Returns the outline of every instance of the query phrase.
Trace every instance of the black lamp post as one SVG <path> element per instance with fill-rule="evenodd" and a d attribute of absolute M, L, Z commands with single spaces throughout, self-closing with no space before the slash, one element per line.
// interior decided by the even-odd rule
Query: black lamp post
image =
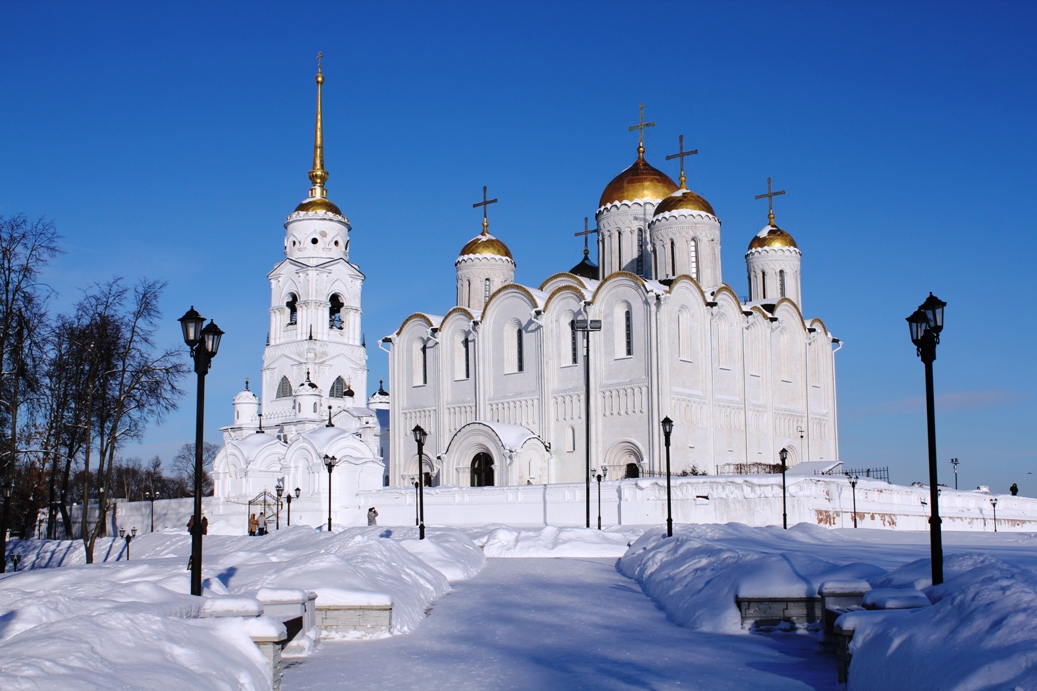
<path fill-rule="evenodd" d="M 667 416 L 661 422 L 664 438 L 664 443 L 666 451 L 666 479 L 667 501 L 667 536 L 671 538 L 673 534 L 672 527 L 671 496 L 671 480 L 670 457 L 670 440 L 673 427 L 673 421 Z"/>
<path fill-rule="evenodd" d="M 154 503 L 156 499 L 160 496 L 160 493 L 156 491 L 154 492 L 146 491 L 144 495 L 145 499 L 149 500 L 150 504 L 150 532 L 154 533 Z"/>
<path fill-rule="evenodd" d="M 4 538 L 3 544 L 6 548 L 6 539 L 8 508 L 9 500 L 13 492 L 14 486 L 14 482 L 13 478 L 9 478 L 8 483 L 3 486 L 3 492 L 4 502 L 2 515 L 3 519 L 0 523 L 0 533 L 2 533 Z M 6 572 L 6 555 L 0 553 L 0 573 Z"/>
<path fill-rule="evenodd" d="M 956 457 L 949 460 L 953 467 L 954 473 L 955 489 L 958 490 L 958 467 L 959 461 Z"/>
<path fill-rule="evenodd" d="M 781 465 L 783 498 L 783 528 L 787 530 L 787 510 L 786 487 L 786 476 L 788 452 L 787 448 L 784 448 L 779 451 L 779 457 Z"/>
<path fill-rule="evenodd" d="M 576 319 L 573 323 L 573 330 L 584 332 L 585 350 L 585 384 L 586 408 L 585 419 L 586 431 L 585 435 L 586 455 L 586 527 L 590 529 L 590 514 L 591 446 L 591 422 L 590 405 L 591 401 L 590 382 L 590 357 L 589 338 L 590 332 L 602 330 L 602 320 Z"/>
<path fill-rule="evenodd" d="M 419 483 L 417 480 L 414 482 L 415 498 L 415 525 L 418 526 L 420 522 L 419 517 Z"/>
<path fill-rule="evenodd" d="M 418 505 L 418 515 L 419 539 L 423 540 L 425 537 L 425 528 L 423 514 L 423 491 L 424 481 L 423 458 L 423 448 L 427 437 L 427 433 L 420 425 L 416 425 L 412 432 L 417 445 L 418 477 L 419 500 Z"/>
<path fill-rule="evenodd" d="M 328 471 L 329 480 L 328 495 L 328 532 L 330 533 L 332 529 L 332 472 L 338 461 L 336 457 L 325 454 L 323 458 L 323 461 Z"/>
<path fill-rule="evenodd" d="M 994 532 L 997 533 L 997 528 L 996 507 L 998 502 L 998 498 L 991 498 L 990 502 L 991 502 L 993 509 L 993 516 Z"/>
<path fill-rule="evenodd" d="M 279 513 L 282 497 L 284 493 L 284 485 L 283 480 L 278 480 L 275 486 L 275 490 L 277 497 L 277 504 L 275 508 L 275 529 L 279 531 Z"/>
<path fill-rule="evenodd" d="M 290 528 L 291 512 L 291 504 L 293 500 L 293 493 L 289 492 L 286 497 L 287 505 L 287 524 Z M 301 488 L 297 487 L 294 491 L 294 497 L 298 499 L 301 494 Z"/>
<path fill-rule="evenodd" d="M 943 313 L 946 303 L 940 300 L 930 293 L 928 297 L 911 316 L 907 318 L 910 330 L 911 339 L 925 367 L 930 487 L 931 515 L 929 519 L 931 540 L 932 584 L 937 585 L 943 583 L 943 564 L 941 522 L 938 504 L 938 488 L 933 373 L 932 363 L 936 360 L 936 349 L 943 326 Z"/>
<path fill-rule="evenodd" d="M 858 522 L 856 508 L 855 489 L 857 485 L 859 480 L 859 476 L 854 476 L 851 478 L 847 472 L 847 477 L 851 486 L 852 490 L 853 504 L 853 522 L 855 530 L 858 526 Z"/>
<path fill-rule="evenodd" d="M 137 534 L 137 528 L 133 527 L 129 535 L 124 528 L 119 528 L 119 535 L 124 538 L 126 544 L 127 554 L 127 561 L 131 560 L 130 559 L 130 544 L 132 540 Z"/>
<path fill-rule="evenodd" d="M 212 320 L 203 328 L 205 320 L 193 307 L 178 320 L 182 328 L 184 340 L 194 361 L 194 369 L 197 375 L 197 393 L 196 416 L 194 503 L 192 531 L 191 588 L 191 595 L 202 596 L 202 499 L 204 470 L 203 461 L 204 399 L 204 387 L 205 377 L 211 365 L 211 360 L 216 356 L 223 333 Z"/>

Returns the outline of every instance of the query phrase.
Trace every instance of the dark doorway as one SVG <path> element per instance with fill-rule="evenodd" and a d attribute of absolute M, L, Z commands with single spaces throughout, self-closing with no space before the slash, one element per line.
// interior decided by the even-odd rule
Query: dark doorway
<path fill-rule="evenodd" d="M 636 463 L 628 463 L 626 466 L 626 471 L 625 478 L 639 478 L 640 474 L 639 467 Z"/>
<path fill-rule="evenodd" d="M 494 486 L 493 458 L 488 454 L 483 452 L 476 455 L 471 464 L 471 486 L 475 487 Z"/>
<path fill-rule="evenodd" d="M 425 471 L 423 475 L 424 486 L 429 487 L 433 487 L 433 480 L 431 472 Z"/>

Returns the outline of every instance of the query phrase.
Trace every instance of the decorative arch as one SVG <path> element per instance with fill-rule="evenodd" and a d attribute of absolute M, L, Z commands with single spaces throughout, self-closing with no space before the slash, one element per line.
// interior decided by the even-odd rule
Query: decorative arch
<path fill-rule="evenodd" d="M 287 376 L 282 376 L 276 392 L 276 398 L 289 398 L 293 396 L 293 387 Z"/>
<path fill-rule="evenodd" d="M 541 283 L 538 289 L 543 292 L 549 284 L 556 280 L 560 279 L 572 282 L 579 286 L 581 288 L 586 289 L 586 285 L 581 278 L 572 273 L 564 272 L 560 272 L 550 276 Z M 568 287 L 566 286 L 559 286 L 562 287 Z M 573 286 L 567 286 L 572 288 Z"/>
<path fill-rule="evenodd" d="M 619 478 L 628 477 L 628 467 L 632 465 L 637 469 L 636 477 L 640 475 L 644 469 L 644 454 L 640 446 L 633 440 L 628 439 L 615 442 L 605 455 L 606 467 L 617 470 L 613 473 L 609 472 L 609 476 Z"/>
<path fill-rule="evenodd" d="M 332 398 L 343 398 L 346 385 L 344 379 L 339 375 L 334 381 L 330 389 L 329 396 Z"/>
<path fill-rule="evenodd" d="M 342 311 L 345 306 L 345 302 L 339 293 L 333 293 L 329 299 L 329 328 L 339 330 L 343 330 Z"/>

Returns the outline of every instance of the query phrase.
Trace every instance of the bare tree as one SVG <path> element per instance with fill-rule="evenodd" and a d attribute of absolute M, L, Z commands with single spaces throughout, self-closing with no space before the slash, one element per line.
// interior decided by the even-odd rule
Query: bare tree
<path fill-rule="evenodd" d="M 173 458 L 173 470 L 174 476 L 185 484 L 187 489 L 186 496 L 194 496 L 195 456 L 195 445 L 192 441 L 184 444 Z M 211 475 L 212 464 L 221 447 L 217 444 L 206 441 L 203 445 L 202 453 L 203 459 L 203 496 L 211 496 L 213 491 L 213 481 Z"/>

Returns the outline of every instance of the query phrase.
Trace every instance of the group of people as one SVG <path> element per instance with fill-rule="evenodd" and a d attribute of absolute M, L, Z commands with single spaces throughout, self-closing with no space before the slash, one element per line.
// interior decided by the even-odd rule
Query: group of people
<path fill-rule="evenodd" d="M 255 513 L 251 514 L 248 521 L 248 536 L 259 536 L 266 535 L 268 532 L 267 519 L 264 512 L 260 512 L 258 518 Z"/>

